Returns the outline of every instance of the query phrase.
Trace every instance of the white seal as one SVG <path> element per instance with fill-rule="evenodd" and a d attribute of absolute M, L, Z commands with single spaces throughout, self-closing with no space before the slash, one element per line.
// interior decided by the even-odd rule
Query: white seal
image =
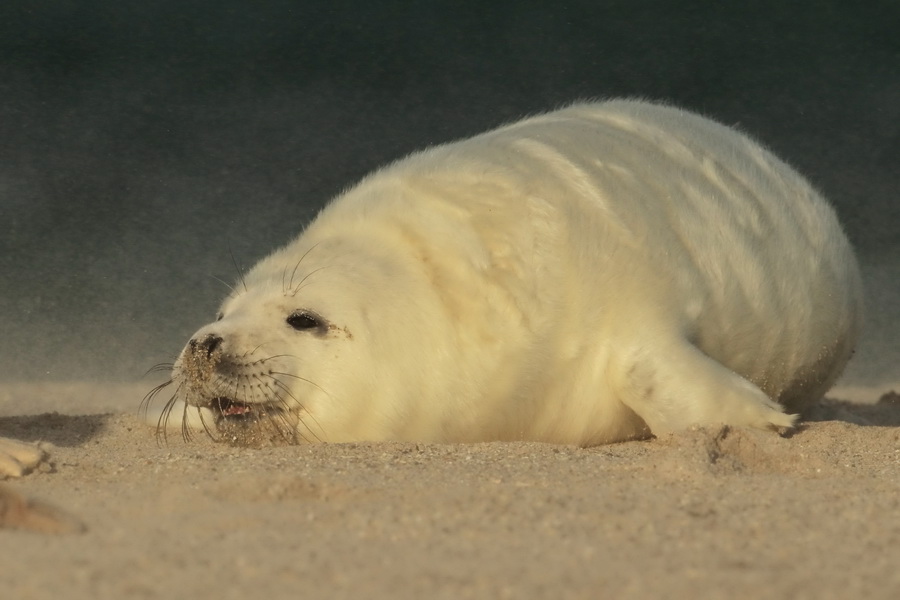
<path fill-rule="evenodd" d="M 162 415 L 167 420 L 178 401 L 205 409 L 211 434 L 237 443 L 376 440 L 455 442 L 526 440 L 587 445 L 644 437 L 700 424 L 781 428 L 793 426 L 795 415 L 823 395 L 842 370 L 857 340 L 861 314 L 861 287 L 856 258 L 831 208 L 803 178 L 743 133 L 673 107 L 623 100 L 579 105 L 521 121 L 472 138 L 419 152 L 372 174 L 328 205 L 296 240 L 262 260 L 236 286 L 216 320 L 194 333 L 172 369 L 173 396 Z"/>

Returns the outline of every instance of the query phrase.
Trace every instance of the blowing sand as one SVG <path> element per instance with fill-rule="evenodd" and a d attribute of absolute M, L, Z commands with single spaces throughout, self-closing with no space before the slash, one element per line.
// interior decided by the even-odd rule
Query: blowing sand
<path fill-rule="evenodd" d="M 46 442 L 50 461 L 23 478 L 3 485 L 15 510 L 46 509 L 82 533 L 52 535 L 13 529 L 0 530 L 0 595 L 4 598 L 305 598 L 900 598 L 900 397 L 886 392 L 875 405 L 828 402 L 794 435 L 722 428 L 697 429 L 659 439 L 585 449 L 529 443 L 450 445 L 383 443 L 244 449 L 213 444 L 202 435 L 187 443 L 176 433 L 158 445 L 154 429 L 129 413 L 148 386 L 4 384 L 0 401 L 0 434 L 21 440 Z"/>

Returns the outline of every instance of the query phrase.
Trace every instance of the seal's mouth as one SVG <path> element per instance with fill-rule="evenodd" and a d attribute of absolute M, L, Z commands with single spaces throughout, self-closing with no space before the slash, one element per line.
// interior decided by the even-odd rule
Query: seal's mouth
<path fill-rule="evenodd" d="M 235 400 L 225 397 L 215 397 L 210 403 L 210 408 L 221 417 L 239 417 L 246 418 L 253 414 L 256 410 L 253 405 Z"/>
<path fill-rule="evenodd" d="M 260 447 L 264 445 L 296 444 L 296 427 L 299 417 L 280 401 L 272 400 L 257 402 L 247 402 L 224 396 L 216 396 L 204 403 L 203 407 L 211 412 L 214 420 L 213 432 L 207 427 L 207 432 L 216 440 L 225 441 L 234 445 Z"/>
<path fill-rule="evenodd" d="M 252 402 L 246 402 L 223 396 L 219 396 L 211 399 L 206 406 L 215 415 L 217 424 L 221 427 L 232 425 L 250 426 L 274 419 L 284 420 L 288 412 L 287 408 L 281 403 L 274 401 Z"/>
<path fill-rule="evenodd" d="M 216 416 L 219 422 L 243 423 L 277 415 L 283 412 L 282 408 L 273 402 L 249 403 L 240 401 L 227 397 L 214 397 L 207 406 Z"/>

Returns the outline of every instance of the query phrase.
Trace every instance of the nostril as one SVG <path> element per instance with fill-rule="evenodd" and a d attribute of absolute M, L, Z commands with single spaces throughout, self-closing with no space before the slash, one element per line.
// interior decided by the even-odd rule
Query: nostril
<path fill-rule="evenodd" d="M 191 351 L 195 353 L 201 352 L 205 352 L 208 359 L 219 349 L 224 339 L 214 334 L 209 334 L 201 340 L 193 339 L 189 341 Z"/>

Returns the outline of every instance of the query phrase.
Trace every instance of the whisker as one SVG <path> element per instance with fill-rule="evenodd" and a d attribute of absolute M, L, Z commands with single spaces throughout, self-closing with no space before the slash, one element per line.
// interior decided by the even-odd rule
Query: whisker
<path fill-rule="evenodd" d="M 316 388 L 330 398 L 333 399 L 333 397 L 323 388 L 311 380 L 298 375 L 282 372 L 272 371 L 272 375 L 278 375 L 288 377 L 292 377 L 299 380 L 309 384 Z M 287 385 L 281 382 L 283 385 Z"/>
<path fill-rule="evenodd" d="M 245 358 L 255 353 L 268 342 L 263 342 L 254 348 L 242 354 L 240 358 Z M 263 358 L 255 361 L 250 364 L 261 364 L 273 357 Z"/>
<path fill-rule="evenodd" d="M 224 286 L 228 288 L 231 293 L 235 293 L 237 291 L 236 290 L 233 285 L 216 276 L 211 276 L 212 278 L 213 279 L 224 285 Z"/>
<path fill-rule="evenodd" d="M 263 364 L 274 359 L 279 358 L 285 358 L 298 359 L 297 355 L 287 354 L 277 354 L 273 355 L 256 360 L 256 364 Z"/>
<path fill-rule="evenodd" d="M 164 389 L 173 383 L 172 380 L 168 380 L 156 386 L 155 386 L 146 394 L 145 394 L 140 403 L 138 411 L 141 418 L 146 418 L 150 405 L 157 395 Z"/>
<path fill-rule="evenodd" d="M 285 289 L 285 293 L 293 288 L 293 281 L 297 271 L 302 263 L 309 253 L 317 247 L 320 243 L 316 243 L 307 250 L 300 258 L 293 269 L 287 288 Z"/>
<path fill-rule="evenodd" d="M 233 265 L 238 274 L 239 281 L 240 281 L 245 291 L 249 290 L 244 277 L 243 271 L 238 264 L 232 250 L 229 245 L 229 253 Z"/>
<path fill-rule="evenodd" d="M 299 408 L 298 417 L 298 422 L 303 424 L 306 428 L 313 436 L 317 441 L 322 442 L 321 438 L 303 421 L 304 414 L 313 421 L 320 430 L 322 430 L 321 426 L 312 414 L 308 412 L 294 395 L 285 383 L 272 376 L 273 383 L 286 393 Z M 328 395 L 326 391 L 319 386 L 304 378 L 300 379 L 314 385 L 324 393 Z M 297 432 L 302 436 L 304 440 L 308 441 L 308 439 Z"/>
<path fill-rule="evenodd" d="M 199 417 L 204 430 L 207 435 L 211 440 L 215 442 L 219 442 L 220 440 L 213 432 L 206 420 L 206 416 L 202 410 L 198 410 Z"/>
<path fill-rule="evenodd" d="M 264 409 L 261 414 L 265 418 L 267 423 L 284 442 L 291 444 L 296 443 L 296 437 L 291 434 L 292 426 L 287 416 L 289 413 L 289 407 L 277 390 L 272 387 L 269 381 L 265 380 L 259 375 L 254 374 L 253 378 L 257 383 L 261 390 L 263 390 L 262 394 L 268 403 L 277 405 L 274 412 Z M 267 374 L 265 376 L 270 380 L 277 381 Z"/>
<path fill-rule="evenodd" d="M 176 388 L 172 395 L 166 402 L 160 412 L 156 425 L 155 437 L 158 446 L 161 446 L 160 439 L 160 431 L 162 431 L 162 445 L 167 445 L 166 425 L 172 408 L 177 400 L 181 387 L 180 383 Z M 152 388 L 143 398 L 138 409 L 138 414 L 142 420 L 146 420 L 151 404 L 160 393 L 166 388 L 173 384 L 173 380 L 170 379 Z"/>
<path fill-rule="evenodd" d="M 182 439 L 186 442 L 191 442 L 194 438 L 192 429 L 189 423 L 189 409 L 194 408 L 202 422 L 202 410 L 200 407 L 193 407 L 184 402 L 183 404 L 181 419 L 181 428 Z"/>
<path fill-rule="evenodd" d="M 157 444 L 159 447 L 161 436 L 162 438 L 163 445 L 168 446 L 168 422 L 177 403 L 178 399 L 177 393 L 173 395 L 167 402 L 163 408 L 157 422 L 156 431 L 156 436 Z"/>
<path fill-rule="evenodd" d="M 327 268 L 326 266 L 323 266 L 310 272 L 302 278 L 296 287 L 292 289 L 291 295 L 294 296 L 298 293 L 303 286 L 304 282 L 308 279 L 313 275 Z"/>
<path fill-rule="evenodd" d="M 279 409 L 275 415 L 269 418 L 280 421 L 280 425 L 275 425 L 284 440 L 289 443 L 294 444 L 296 443 L 295 429 L 292 425 L 287 416 L 289 413 L 289 407 L 287 403 L 276 390 L 272 390 L 267 385 L 267 389 L 270 389 L 274 398 L 273 402 L 279 406 Z"/>
<path fill-rule="evenodd" d="M 145 377 L 151 374 L 159 372 L 169 372 L 174 367 L 174 363 L 160 363 L 153 366 L 146 371 L 143 376 Z"/>

